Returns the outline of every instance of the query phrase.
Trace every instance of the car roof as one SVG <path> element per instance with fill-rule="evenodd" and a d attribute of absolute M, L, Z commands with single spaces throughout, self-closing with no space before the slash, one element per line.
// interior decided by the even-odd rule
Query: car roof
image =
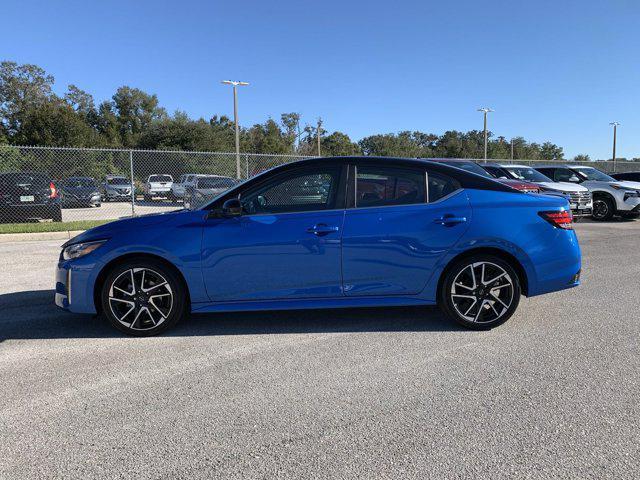
<path fill-rule="evenodd" d="M 496 166 L 503 168 L 513 167 L 520 168 L 535 168 L 530 165 L 518 164 L 493 164 Z"/>

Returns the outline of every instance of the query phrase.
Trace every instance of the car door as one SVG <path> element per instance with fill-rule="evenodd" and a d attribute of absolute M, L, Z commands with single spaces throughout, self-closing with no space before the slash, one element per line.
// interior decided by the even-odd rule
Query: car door
<path fill-rule="evenodd" d="M 424 168 L 397 167 L 378 163 L 357 165 L 354 173 L 353 193 L 349 201 L 351 208 L 346 209 L 343 236 L 343 287 L 346 296 L 385 295 L 408 295 L 420 293 L 427 283 L 438 260 L 449 251 L 467 229 L 470 220 L 471 210 L 467 197 L 457 181 L 439 173 L 430 173 Z"/>
<path fill-rule="evenodd" d="M 270 176 L 256 185 L 249 185 L 239 193 L 244 212 L 240 217 L 208 219 L 203 230 L 202 265 L 204 278 L 208 294 L 212 301 L 244 301 L 341 296 L 341 239 L 344 216 L 344 177 L 347 169 L 340 164 L 327 162 L 323 165 L 300 167 Z"/>

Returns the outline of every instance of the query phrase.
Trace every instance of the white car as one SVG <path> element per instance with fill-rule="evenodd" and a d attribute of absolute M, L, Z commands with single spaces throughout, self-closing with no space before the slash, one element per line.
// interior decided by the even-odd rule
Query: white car
<path fill-rule="evenodd" d="M 178 181 L 173 183 L 171 188 L 173 196 L 176 200 L 184 198 L 187 187 L 194 184 L 198 174 L 189 173 L 181 175 Z"/>
<path fill-rule="evenodd" d="M 506 178 L 526 181 L 537 184 L 540 188 L 540 193 L 547 194 L 563 195 L 567 197 L 574 217 L 584 217 L 592 214 L 593 208 L 593 197 L 591 191 L 584 186 L 575 183 L 555 181 L 532 167 L 524 165 L 510 164 L 490 164 L 483 167 L 497 178 Z"/>
<path fill-rule="evenodd" d="M 155 197 L 171 198 L 172 192 L 173 179 L 171 175 L 163 174 L 155 174 L 149 176 L 144 187 L 144 201 L 150 201 Z"/>

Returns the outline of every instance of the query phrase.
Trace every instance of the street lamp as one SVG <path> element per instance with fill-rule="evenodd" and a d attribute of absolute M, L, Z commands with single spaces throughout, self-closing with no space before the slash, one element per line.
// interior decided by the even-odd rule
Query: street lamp
<path fill-rule="evenodd" d="M 487 129 L 487 113 L 495 111 L 490 108 L 484 107 L 483 108 L 479 108 L 477 111 L 483 112 L 484 116 L 484 158 L 485 164 L 487 161 L 487 148 L 488 144 Z"/>
<path fill-rule="evenodd" d="M 621 124 L 618 122 L 613 121 L 615 122 L 613 122 L 608 123 L 613 127 L 613 152 L 612 156 L 613 164 L 613 168 L 614 174 L 616 171 L 616 149 L 617 131 L 617 127 Z"/>
<path fill-rule="evenodd" d="M 240 179 L 241 177 L 240 148 L 239 133 L 238 113 L 237 102 L 237 86 L 246 86 L 250 84 L 247 82 L 224 80 L 220 83 L 233 86 L 234 115 L 235 129 L 235 137 L 236 159 L 237 178 Z"/>

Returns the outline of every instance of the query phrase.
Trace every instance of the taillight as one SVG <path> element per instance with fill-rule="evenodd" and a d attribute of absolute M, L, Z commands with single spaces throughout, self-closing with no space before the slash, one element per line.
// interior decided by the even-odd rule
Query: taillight
<path fill-rule="evenodd" d="M 555 227 L 563 229 L 569 230 L 573 229 L 573 214 L 569 211 L 566 210 L 562 211 L 547 211 L 539 212 L 539 215 L 544 219 L 550 223 Z"/>
<path fill-rule="evenodd" d="M 58 196 L 58 192 L 54 183 L 52 182 L 51 181 L 49 186 L 50 190 L 50 193 L 49 198 L 55 198 Z"/>

